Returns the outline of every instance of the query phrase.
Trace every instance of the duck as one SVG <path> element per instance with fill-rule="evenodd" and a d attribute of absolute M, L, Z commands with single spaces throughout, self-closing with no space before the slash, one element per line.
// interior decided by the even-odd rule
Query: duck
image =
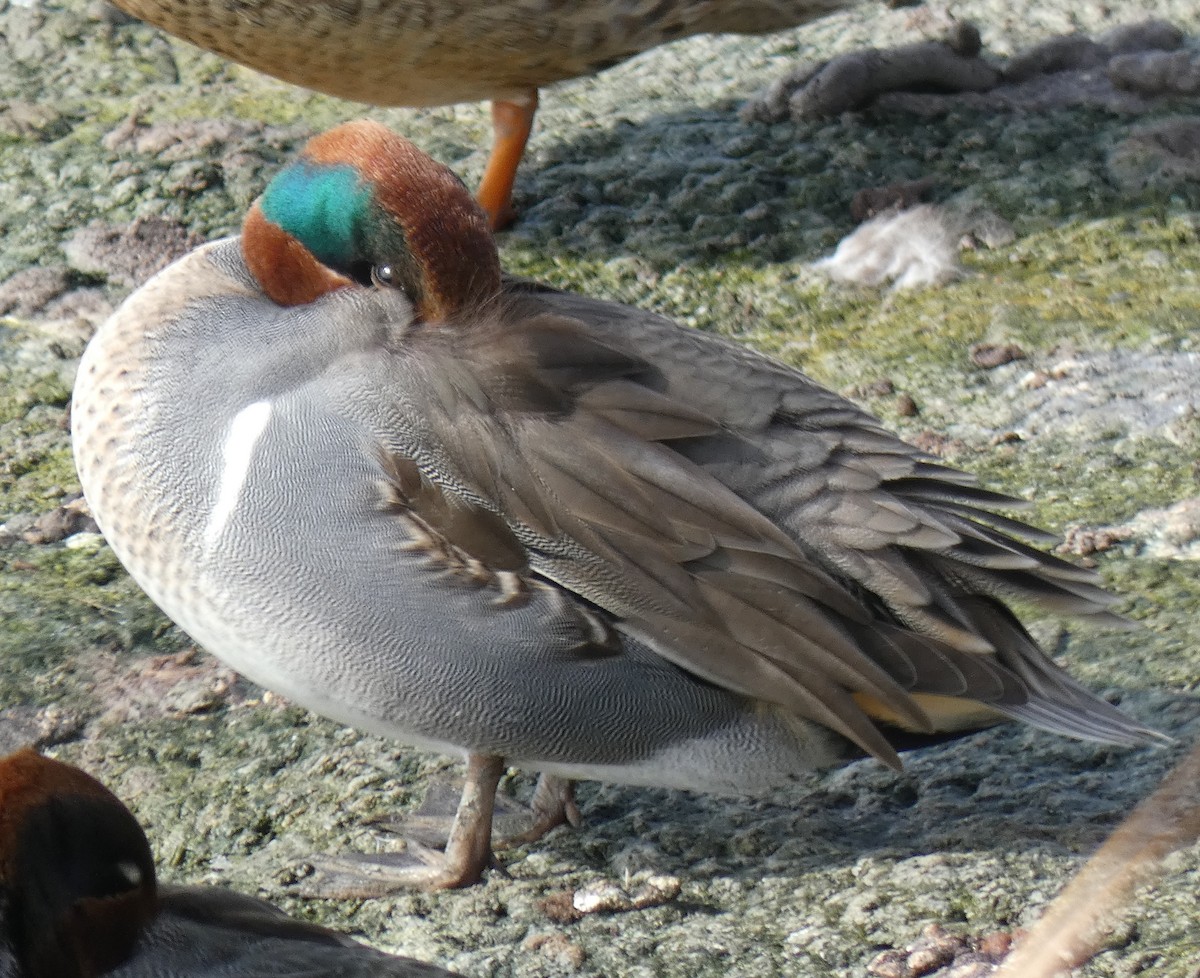
<path fill-rule="evenodd" d="M 170 266 L 129 297 L 93 337 L 79 365 L 72 412 L 75 460 L 87 502 L 114 552 L 147 594 L 199 644 L 263 687 L 345 725 L 467 760 L 467 778 L 445 849 L 397 866 L 331 870 L 331 886 L 352 895 L 379 895 L 399 886 L 452 887 L 476 883 L 492 861 L 491 826 L 497 783 L 508 765 L 541 773 L 529 837 L 580 816 L 570 787 L 579 778 L 750 797 L 867 755 L 899 770 L 901 752 L 1013 719 L 1065 735 L 1132 747 L 1158 736 L 1076 682 L 1041 650 L 1005 600 L 1011 596 L 1047 612 L 1122 625 L 1096 575 L 1038 547 L 1055 537 L 996 511 L 1021 504 L 900 440 L 871 415 L 788 364 L 641 309 L 504 276 L 486 216 L 454 173 L 381 124 L 359 119 L 314 137 L 249 210 L 240 236 L 208 243 Z"/>
<path fill-rule="evenodd" d="M 241 0 L 112 0 L 119 9 L 187 41 L 278 79 L 345 99 L 381 106 L 429 106 L 486 100 L 492 101 L 493 144 L 477 196 L 495 230 L 509 225 L 516 215 L 511 202 L 516 173 L 532 129 L 541 86 L 595 73 L 660 44 L 702 33 L 763 33 L 795 26 L 853 4 L 858 0 L 665 0 L 636 6 L 620 0 L 586 0 L 549 4 L 536 0 L 380 0 L 351 4 L 338 0 L 257 0 L 250 8 Z"/>
<path fill-rule="evenodd" d="M 158 885 L 149 841 L 133 814 L 107 787 L 77 767 L 24 748 L 0 759 L 0 973 L 8 978 L 223 978 L 455 978 L 454 974 L 439 967 L 377 951 L 324 927 L 293 919 L 265 901 L 219 887 Z"/>

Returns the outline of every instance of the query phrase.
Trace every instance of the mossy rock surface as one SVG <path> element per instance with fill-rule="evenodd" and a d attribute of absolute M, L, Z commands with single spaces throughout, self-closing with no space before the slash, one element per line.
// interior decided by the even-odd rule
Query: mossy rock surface
<path fill-rule="evenodd" d="M 415 807 L 430 780 L 454 774 L 453 762 L 350 731 L 264 695 L 204 656 L 142 596 L 98 537 L 26 543 L 29 528 L 77 492 L 65 421 L 76 358 L 96 321 L 129 291 L 128 280 L 88 260 L 77 234 L 90 225 L 156 221 L 206 238 L 231 233 L 265 181 L 310 133 L 366 110 L 272 82 L 79 1 L 0 3 L 0 284 L 0 594 L 0 745 L 38 737 L 58 756 L 85 765 L 125 797 L 149 829 L 165 879 L 227 883 L 387 948 L 436 961 L 470 976 L 861 976 L 879 950 L 908 945 L 930 921 L 974 935 L 1028 924 L 1118 820 L 1153 787 L 1183 747 L 1127 751 L 1069 742 L 1011 725 L 913 756 L 900 777 L 866 761 L 750 802 L 589 783 L 579 790 L 588 825 L 502 855 L 506 871 L 467 891 L 363 902 L 300 901 L 292 887 L 307 853 L 392 846 L 371 822 Z M 1140 127 L 1200 112 L 1196 101 L 1161 99 L 1136 116 L 1074 106 L 1042 112 L 984 112 L 965 106 L 930 118 L 873 109 L 812 123 L 743 123 L 737 106 L 799 60 L 921 38 L 919 14 L 871 6 L 772 38 L 699 38 L 649 53 L 604 74 L 549 89 L 515 196 L 524 218 L 500 239 L 507 268 L 557 285 L 644 306 L 772 352 L 854 397 L 908 437 L 1032 504 L 1024 516 L 1076 540 L 1137 524 L 1091 555 L 1138 629 L 1119 633 L 1054 620 L 1034 623 L 1037 635 L 1079 678 L 1186 745 L 1200 735 L 1200 576 L 1179 504 L 1199 494 L 1200 184 L 1115 151 Z M 899 293 L 832 285 L 809 266 L 853 229 L 848 203 L 858 189 L 931 176 L 934 201 L 984 208 L 1013 227 L 1015 241 L 964 255 L 965 275 L 945 287 Z M 1173 856 L 1166 879 L 1141 893 L 1129 918 L 1082 975 L 1195 978 L 1200 961 L 1195 908 L 1200 852 Z M 1127 11 L 1119 4 L 968 0 L 954 11 L 979 23 L 987 49 L 1004 54 L 1066 30 L 1105 31 Z M 489 123 L 486 105 L 372 112 L 476 182 L 485 160 Z M 679 878 L 681 895 L 661 906 L 561 924 L 546 913 L 545 897 L 651 871 Z M 1152 0 L 1138 8 L 1200 36 L 1196 4 Z M 1023 357 L 987 370 L 971 359 L 973 345 L 1014 346 Z M 504 790 L 527 798 L 532 779 L 514 772 Z"/>

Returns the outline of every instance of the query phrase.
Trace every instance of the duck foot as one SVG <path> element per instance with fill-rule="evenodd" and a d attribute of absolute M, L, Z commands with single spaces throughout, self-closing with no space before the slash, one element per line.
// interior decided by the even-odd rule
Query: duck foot
<path fill-rule="evenodd" d="M 574 798 L 574 781 L 554 775 L 541 774 L 528 807 L 503 793 L 496 794 L 493 808 L 492 829 L 492 848 L 499 850 L 516 848 L 539 840 L 559 825 L 569 825 L 578 829 L 584 822 Z M 444 849 L 448 843 L 464 783 L 455 779 L 431 781 L 422 802 L 416 810 L 396 818 L 385 818 L 372 824 L 379 829 L 435 850 Z"/>
<path fill-rule="evenodd" d="M 533 817 L 533 824 L 524 831 L 509 835 L 495 846 L 499 849 L 515 848 L 539 840 L 555 828 L 562 825 L 578 828 L 582 826 L 583 819 L 574 797 L 575 782 L 558 776 L 542 773 L 539 778 L 529 809 Z"/>
<path fill-rule="evenodd" d="M 468 756 L 466 778 L 445 851 L 437 852 L 417 842 L 411 842 L 404 852 L 378 855 L 350 854 L 335 856 L 318 855 L 310 859 L 314 872 L 298 886 L 299 895 L 309 897 L 344 899 L 372 899 L 412 889 L 433 890 L 465 887 L 480 881 L 484 870 L 494 863 L 491 842 L 492 821 L 498 781 L 504 770 L 503 757 L 473 754 Z"/>

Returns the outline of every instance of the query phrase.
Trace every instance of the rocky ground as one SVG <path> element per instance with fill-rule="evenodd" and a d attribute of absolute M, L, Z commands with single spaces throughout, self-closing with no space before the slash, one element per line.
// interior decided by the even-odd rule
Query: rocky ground
<path fill-rule="evenodd" d="M 75 363 L 95 324 L 158 264 L 201 240 L 230 232 L 271 173 L 310 133 L 365 110 L 283 86 L 126 22 L 101 4 L 0 0 L 0 611 L 0 748 L 32 741 L 108 780 L 146 823 L 166 879 L 227 883 L 393 950 L 436 961 L 470 976 L 901 976 L 975 967 L 1042 908 L 1085 857 L 1200 733 L 1200 466 L 1200 290 L 1200 104 L 1188 81 L 1200 48 L 1200 10 L 1192 1 L 1148 0 L 1135 16 L 1162 16 L 1187 35 L 1180 50 L 1145 69 L 1137 88 L 1114 86 L 1113 52 L 1074 71 L 967 94 L 891 94 L 857 111 L 821 118 L 773 83 L 805 61 L 943 36 L 949 27 L 940 9 L 864 9 L 770 39 L 693 39 L 548 92 L 516 196 L 523 220 L 500 240 L 507 267 L 560 285 L 643 305 L 771 351 L 858 400 L 918 444 L 1031 501 L 1034 520 L 1065 534 L 1065 549 L 1098 566 L 1138 629 L 1120 633 L 1046 620 L 1035 631 L 1076 675 L 1181 743 L 1172 749 L 1119 751 L 1007 727 L 912 757 L 900 777 L 868 761 L 751 802 L 588 783 L 579 791 L 587 826 L 502 855 L 505 870 L 468 891 L 363 902 L 310 901 L 297 896 L 309 852 L 396 846 L 372 823 L 408 810 L 454 763 L 340 728 L 246 685 L 191 645 L 130 583 L 79 507 L 65 424 Z M 1196 912 L 1200 851 L 1175 856 L 1082 974 L 1192 978 L 1200 973 Z M 814 266 L 867 214 L 894 199 L 932 202 L 930 249 L 868 260 L 871 267 L 940 257 L 934 286 L 900 290 L 836 283 Z M 1122 4 L 970 0 L 954 10 L 978 25 L 989 64 L 1072 30 L 1098 38 L 1136 13 Z M 374 111 L 474 182 L 481 172 L 489 133 L 486 106 Z M 504 791 L 527 798 L 532 780 L 513 771 Z"/>

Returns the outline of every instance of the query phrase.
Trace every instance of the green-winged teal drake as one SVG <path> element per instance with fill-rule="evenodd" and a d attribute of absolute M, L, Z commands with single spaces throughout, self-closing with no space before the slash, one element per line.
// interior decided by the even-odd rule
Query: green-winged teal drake
<path fill-rule="evenodd" d="M 899 768 L 897 751 L 1013 717 L 1049 731 L 1120 744 L 1139 744 L 1152 734 L 1069 677 L 1042 652 L 1002 598 L 1010 594 L 1050 612 L 1117 622 L 1094 574 L 1029 545 L 1051 537 L 993 511 L 1015 503 L 898 439 L 855 405 L 772 358 L 635 308 L 505 279 L 484 216 L 453 174 L 380 125 L 357 121 L 315 138 L 250 211 L 242 237 L 210 243 L 170 266 L 132 295 L 94 337 L 80 366 L 73 409 L 76 462 L 92 511 L 116 553 L 149 595 L 203 646 L 258 683 L 335 720 L 430 749 L 468 756 L 469 775 L 445 862 L 401 874 L 407 881 L 439 887 L 475 881 L 488 861 L 492 799 L 504 762 L 548 774 L 548 821 L 573 813 L 562 779 L 587 778 L 726 793 L 758 793 L 809 770 L 868 754 Z"/>

